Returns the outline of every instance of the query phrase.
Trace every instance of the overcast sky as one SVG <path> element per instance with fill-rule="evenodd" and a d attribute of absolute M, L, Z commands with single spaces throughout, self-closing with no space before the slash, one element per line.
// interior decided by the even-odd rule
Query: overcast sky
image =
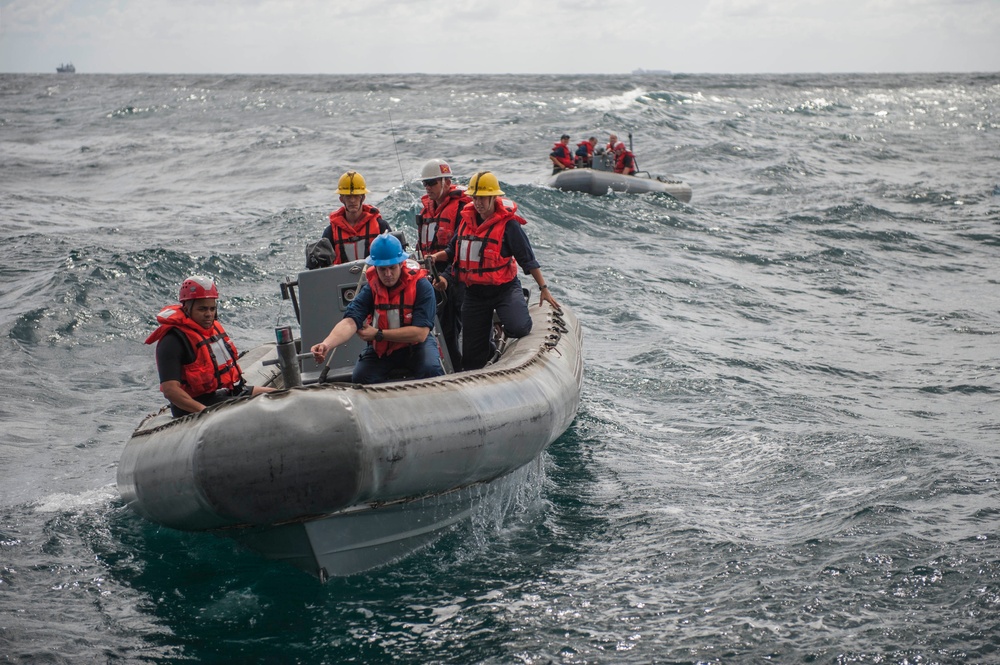
<path fill-rule="evenodd" d="M 82 73 L 120 73 L 626 73 L 638 68 L 690 73 L 877 72 L 1000 72 L 1000 0 L 253 0 L 0 0 L 0 72 L 54 72 L 55 65 L 71 60 Z"/>

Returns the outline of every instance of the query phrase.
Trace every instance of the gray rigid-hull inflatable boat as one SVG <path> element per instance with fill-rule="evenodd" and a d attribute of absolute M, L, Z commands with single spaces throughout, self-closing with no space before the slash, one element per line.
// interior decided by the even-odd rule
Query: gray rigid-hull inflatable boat
<path fill-rule="evenodd" d="M 564 170 L 550 177 L 547 182 L 548 186 L 565 191 L 581 192 L 599 196 L 610 192 L 633 193 L 660 193 L 667 194 L 684 203 L 690 202 L 693 193 L 690 185 L 672 176 L 653 176 L 647 172 L 641 171 L 634 175 L 625 175 L 613 172 L 613 163 L 609 154 L 594 154 L 593 168 L 579 168 Z"/>
<path fill-rule="evenodd" d="M 351 367 L 363 343 L 356 337 L 335 354 L 342 364 L 331 368 L 335 382 L 319 382 L 322 371 L 303 350 L 322 340 L 355 294 L 364 266 L 363 261 L 299 273 L 297 282 L 286 281 L 281 290 L 296 305 L 302 336 L 291 341 L 290 328 L 276 328 L 277 342 L 252 349 L 239 360 L 247 380 L 256 385 L 304 384 L 260 395 L 235 399 L 175 420 L 166 408 L 145 418 L 126 444 L 118 469 L 118 489 L 128 506 L 150 521 L 184 531 L 208 531 L 239 541 L 268 558 L 286 561 L 322 579 L 352 574 L 390 562 L 434 540 L 447 527 L 470 515 L 483 495 L 536 465 L 541 452 L 567 429 L 576 415 L 582 384 L 582 334 L 573 312 L 531 303 L 532 332 L 526 337 L 504 341 L 496 360 L 481 370 L 452 373 L 436 378 L 369 385 L 349 384 Z"/>

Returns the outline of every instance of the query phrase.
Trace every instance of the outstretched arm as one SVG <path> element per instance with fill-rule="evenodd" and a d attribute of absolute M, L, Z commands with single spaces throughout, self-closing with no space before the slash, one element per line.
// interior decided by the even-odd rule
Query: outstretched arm
<path fill-rule="evenodd" d="M 341 345 L 350 339 L 357 331 L 357 325 L 353 318 L 347 317 L 336 324 L 328 335 L 323 341 L 312 346 L 310 350 L 316 363 L 324 363 L 327 354 L 334 348 Z"/>

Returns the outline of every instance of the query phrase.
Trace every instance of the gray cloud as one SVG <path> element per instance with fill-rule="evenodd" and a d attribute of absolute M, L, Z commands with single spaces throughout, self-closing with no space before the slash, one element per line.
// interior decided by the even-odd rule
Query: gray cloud
<path fill-rule="evenodd" d="M 73 60 L 82 72 L 334 73 L 624 73 L 638 67 L 686 72 L 1000 71 L 1000 4 L 992 0 L 709 0 L 701 4 L 678 0 L 507 0 L 486 5 L 476 0 L 371 0 L 365 3 L 337 3 L 319 0 L 0 0 L 0 72 L 50 72 L 60 61 Z"/>

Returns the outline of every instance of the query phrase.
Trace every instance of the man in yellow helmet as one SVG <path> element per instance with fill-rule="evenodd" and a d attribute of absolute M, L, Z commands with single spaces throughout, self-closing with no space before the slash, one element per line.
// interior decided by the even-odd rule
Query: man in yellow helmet
<path fill-rule="evenodd" d="M 463 370 L 477 369 L 486 365 L 493 352 L 491 334 L 494 311 L 498 316 L 506 334 L 514 339 L 530 333 L 532 323 L 518 277 L 518 266 L 533 277 L 540 291 L 539 305 L 547 301 L 553 308 L 560 308 L 546 284 L 527 236 L 521 227 L 528 222 L 516 214 L 518 205 L 504 197 L 496 176 L 490 172 L 480 172 L 472 176 L 465 193 L 473 199 L 473 205 L 464 208 L 455 234 L 446 249 L 433 255 L 436 260 L 448 260 L 449 266 L 434 286 L 443 291 L 449 282 L 456 280 L 467 286 L 462 310 Z"/>
<path fill-rule="evenodd" d="M 361 174 L 355 171 L 347 171 L 339 179 L 337 192 L 342 206 L 329 215 L 330 223 L 323 233 L 323 237 L 331 242 L 333 249 L 333 265 L 345 263 L 367 258 L 372 241 L 383 232 L 391 231 L 390 227 L 382 218 L 377 208 L 364 203 L 365 195 L 369 194 L 365 180 Z"/>

